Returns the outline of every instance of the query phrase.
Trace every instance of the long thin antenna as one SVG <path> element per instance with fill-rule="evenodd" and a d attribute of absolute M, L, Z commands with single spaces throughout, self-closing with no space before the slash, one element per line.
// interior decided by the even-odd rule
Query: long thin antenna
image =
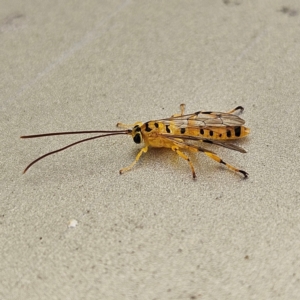
<path fill-rule="evenodd" d="M 33 165 L 40 160 L 50 155 L 60 152 L 77 144 L 85 142 L 91 140 L 103 137 L 117 135 L 128 134 L 132 133 L 130 129 L 126 130 L 120 131 L 88 131 L 68 132 L 50 133 L 34 135 L 21 136 L 21 138 L 33 138 L 50 136 L 59 135 L 81 134 L 94 133 L 106 133 L 108 134 L 99 135 L 77 141 L 64 147 L 50 152 L 45 154 L 31 162 L 28 166 L 24 169 L 23 174 Z"/>
<path fill-rule="evenodd" d="M 85 134 L 102 133 L 108 133 L 127 134 L 131 132 L 130 130 L 121 130 L 117 131 L 79 131 L 65 132 L 47 133 L 42 134 L 30 135 L 21 136 L 20 138 L 33 138 L 51 136 L 64 135 L 81 134 Z"/>

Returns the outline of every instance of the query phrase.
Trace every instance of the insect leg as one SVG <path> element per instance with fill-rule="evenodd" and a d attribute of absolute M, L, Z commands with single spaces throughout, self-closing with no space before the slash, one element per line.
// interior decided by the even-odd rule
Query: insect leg
<path fill-rule="evenodd" d="M 238 169 L 235 167 L 229 164 L 224 161 L 217 155 L 211 151 L 205 149 L 201 147 L 186 143 L 181 142 L 177 140 L 176 141 L 172 140 L 173 141 L 175 145 L 172 148 L 172 150 L 181 147 L 179 148 L 183 148 L 192 152 L 198 152 L 196 151 L 202 152 L 209 157 L 218 162 L 225 165 L 227 168 L 233 171 L 241 173 L 246 178 L 248 177 L 248 173 L 245 171 Z"/>
<path fill-rule="evenodd" d="M 131 170 L 129 169 L 133 169 L 132 168 L 140 158 L 142 154 L 147 152 L 148 150 L 148 146 L 144 146 L 146 147 L 143 147 L 137 155 L 133 163 L 127 167 L 124 168 L 119 171 L 120 174 L 123 174 L 125 172 Z"/>
<path fill-rule="evenodd" d="M 175 152 L 182 158 L 186 160 L 189 164 L 192 171 L 192 174 L 194 179 L 196 178 L 196 174 L 194 168 L 194 167 L 188 156 L 184 154 L 184 153 L 180 151 L 178 146 L 172 146 L 171 150 L 172 149 Z"/>
<path fill-rule="evenodd" d="M 181 117 L 182 116 L 184 115 L 186 105 L 184 103 L 180 104 Z"/>
<path fill-rule="evenodd" d="M 229 114 L 240 115 L 244 110 L 245 109 L 241 106 L 239 106 L 227 112 Z"/>
<path fill-rule="evenodd" d="M 180 104 L 180 114 L 175 114 L 170 117 L 177 117 L 185 115 L 184 114 L 186 105 L 184 104 Z"/>
<path fill-rule="evenodd" d="M 233 171 L 238 172 L 244 175 L 245 179 L 246 178 L 248 177 L 248 173 L 242 170 L 238 169 L 235 167 L 227 163 L 220 158 L 220 157 L 213 153 L 209 152 L 203 151 L 205 155 L 206 154 L 209 157 L 218 162 L 225 165 L 227 168 Z"/>
<path fill-rule="evenodd" d="M 128 129 L 129 128 L 133 128 L 135 124 L 128 124 L 118 123 L 115 125 L 119 128 L 124 128 Z"/>

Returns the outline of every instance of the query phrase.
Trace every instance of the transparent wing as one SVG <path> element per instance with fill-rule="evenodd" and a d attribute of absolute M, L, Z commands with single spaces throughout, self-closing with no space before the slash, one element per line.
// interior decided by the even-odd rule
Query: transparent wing
<path fill-rule="evenodd" d="M 172 124 L 180 128 L 195 127 L 218 127 L 235 126 L 239 126 L 244 125 L 245 121 L 237 115 L 233 113 L 215 112 L 202 112 L 200 111 L 195 113 L 181 116 L 177 116 L 169 118 L 158 120 L 156 121 L 162 122 L 167 125 L 171 125 Z"/>

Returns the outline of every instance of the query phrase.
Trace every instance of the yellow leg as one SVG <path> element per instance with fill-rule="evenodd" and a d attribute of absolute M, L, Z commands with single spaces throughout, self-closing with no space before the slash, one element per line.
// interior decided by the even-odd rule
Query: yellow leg
<path fill-rule="evenodd" d="M 186 105 L 184 104 L 180 104 L 181 117 L 183 115 L 184 115 Z"/>
<path fill-rule="evenodd" d="M 175 149 L 183 148 L 186 150 L 193 152 L 198 152 L 196 151 L 202 152 L 206 155 L 219 163 L 223 164 L 229 169 L 235 172 L 238 172 L 242 174 L 246 178 L 248 177 L 248 173 L 245 171 L 238 169 L 222 160 L 219 156 L 212 152 L 201 147 L 192 145 L 193 144 L 182 143 L 178 141 L 176 141 L 177 145 L 172 146 L 172 150 L 177 152 L 177 154 L 178 154 L 182 157 L 188 161 L 192 169 L 193 173 L 193 177 L 195 178 L 194 173 L 194 169 L 191 163 L 186 155 L 185 155 L 177 150 Z M 181 156 L 180 154 L 180 152 L 182 154 Z"/>
<path fill-rule="evenodd" d="M 180 104 L 180 114 L 175 114 L 170 117 L 177 117 L 185 115 L 184 114 L 186 105 L 184 104 Z"/>
<path fill-rule="evenodd" d="M 177 146 L 173 146 L 172 149 L 175 152 L 182 158 L 186 160 L 189 164 L 192 171 L 192 174 L 194 179 L 196 178 L 196 174 L 194 168 L 194 167 L 188 156 L 187 156 L 182 152 L 181 152 Z"/>
<path fill-rule="evenodd" d="M 134 162 L 130 165 L 129 166 L 124 168 L 119 171 L 121 175 L 122 174 L 125 172 L 129 171 L 131 168 L 132 170 L 132 168 L 140 158 L 142 154 L 147 152 L 148 150 L 148 146 L 144 146 L 146 147 L 143 147 L 137 155 Z"/>
<path fill-rule="evenodd" d="M 232 114 L 239 115 L 243 112 L 244 108 L 241 106 L 239 106 L 227 112 L 228 114 Z"/>
<path fill-rule="evenodd" d="M 248 173 L 242 170 L 238 169 L 235 167 L 227 163 L 220 158 L 220 157 L 213 153 L 209 152 L 203 151 L 207 156 L 220 163 L 225 165 L 228 168 L 233 171 L 238 172 L 244 175 L 245 179 L 246 178 L 248 177 Z"/>
<path fill-rule="evenodd" d="M 123 128 L 127 129 L 135 127 L 134 126 L 134 124 L 128 124 L 118 123 L 115 125 L 119 128 Z"/>

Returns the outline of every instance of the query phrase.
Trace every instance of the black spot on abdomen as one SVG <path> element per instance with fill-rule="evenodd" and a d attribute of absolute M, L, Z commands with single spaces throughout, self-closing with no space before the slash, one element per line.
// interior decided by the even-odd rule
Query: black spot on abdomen
<path fill-rule="evenodd" d="M 241 127 L 239 126 L 237 127 L 235 127 L 234 132 L 235 132 L 235 136 L 238 137 L 241 135 Z"/>
<path fill-rule="evenodd" d="M 231 131 L 229 129 L 226 133 L 227 137 L 230 138 L 231 136 Z"/>

